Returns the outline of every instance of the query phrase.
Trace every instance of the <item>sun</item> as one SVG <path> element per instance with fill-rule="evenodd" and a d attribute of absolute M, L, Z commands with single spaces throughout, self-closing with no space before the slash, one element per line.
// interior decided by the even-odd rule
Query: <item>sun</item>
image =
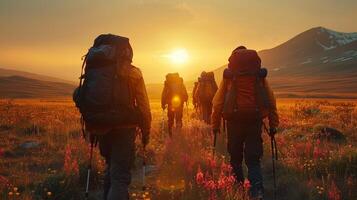
<path fill-rule="evenodd" d="M 187 63 L 187 62 L 189 58 L 189 57 L 188 53 L 186 49 L 177 49 L 173 51 L 168 55 L 168 56 L 173 64 L 182 64 Z"/>

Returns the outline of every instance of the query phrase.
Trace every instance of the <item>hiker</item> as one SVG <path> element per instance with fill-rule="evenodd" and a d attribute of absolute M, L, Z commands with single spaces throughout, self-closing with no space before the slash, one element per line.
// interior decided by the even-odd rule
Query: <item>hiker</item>
<path fill-rule="evenodd" d="M 194 82 L 194 85 L 192 93 L 193 102 L 192 102 L 195 109 L 196 110 L 197 110 L 199 105 L 198 106 L 198 101 L 195 94 L 196 94 L 197 88 L 198 88 L 198 84 L 200 80 L 200 77 L 197 82 Z"/>
<path fill-rule="evenodd" d="M 200 77 L 197 79 L 199 80 L 194 83 L 194 87 L 192 93 L 193 104 L 195 112 L 195 118 L 201 119 L 201 114 L 200 109 L 199 102 L 196 96 L 196 92 L 198 87 L 198 85 L 200 81 Z"/>
<path fill-rule="evenodd" d="M 91 138 L 96 137 L 99 142 L 100 153 L 105 159 L 107 165 L 104 182 L 104 200 L 129 200 L 128 187 L 131 181 L 131 175 L 130 171 L 135 158 L 135 139 L 138 128 L 140 128 L 142 137 L 142 141 L 144 148 L 148 144 L 151 124 L 151 115 L 148 98 L 143 77 L 140 70 L 136 67 L 132 65 L 133 52 L 128 38 L 118 36 L 109 34 L 104 34 L 97 37 L 85 58 L 84 65 L 84 74 L 80 78 L 85 80 L 80 82 L 80 86 L 74 99 L 82 115 L 85 125 L 86 132 L 90 134 Z"/>
<path fill-rule="evenodd" d="M 253 199 L 263 199 L 264 189 L 261 168 L 261 159 L 263 152 L 262 133 L 263 119 L 267 117 L 269 121 L 269 125 L 270 129 L 268 134 L 272 136 L 276 134 L 279 121 L 276 105 L 276 101 L 273 93 L 266 79 L 267 71 L 261 68 L 261 61 L 256 51 L 252 50 L 248 50 L 243 47 L 239 47 L 233 51 L 229 59 L 228 67 L 224 72 L 223 79 L 213 100 L 212 127 L 214 134 L 218 134 L 222 115 L 227 122 L 228 142 L 227 148 L 230 155 L 230 161 L 237 183 L 241 185 L 244 181 L 242 166 L 243 156 L 248 169 L 248 179 L 251 185 L 250 194 Z"/>
<path fill-rule="evenodd" d="M 161 102 L 162 108 L 164 111 L 167 107 L 167 109 L 169 136 L 172 137 L 172 134 L 174 123 L 177 128 L 181 129 L 182 127 L 182 123 L 183 111 L 184 103 L 188 101 L 188 96 L 186 88 L 183 82 L 183 80 L 179 75 L 178 73 L 170 73 L 166 75 L 166 78 L 162 95 Z"/>
<path fill-rule="evenodd" d="M 200 80 L 198 84 L 197 89 L 194 95 L 197 100 L 199 105 L 199 109 L 201 112 L 201 117 L 204 122 L 208 124 L 210 124 L 211 119 L 210 121 L 212 110 L 212 101 L 215 94 L 218 88 L 214 77 L 214 73 L 212 72 L 205 72 L 205 71 L 201 73 L 201 75 Z"/>

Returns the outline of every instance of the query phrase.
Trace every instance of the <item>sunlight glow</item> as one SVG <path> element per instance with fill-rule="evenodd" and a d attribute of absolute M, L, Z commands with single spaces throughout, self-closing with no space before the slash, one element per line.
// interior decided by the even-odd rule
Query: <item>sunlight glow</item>
<path fill-rule="evenodd" d="M 173 108 L 177 108 L 181 106 L 181 101 L 180 97 L 175 95 L 172 99 L 171 101 L 172 105 Z"/>
<path fill-rule="evenodd" d="M 187 63 L 187 62 L 189 58 L 188 51 L 187 53 L 186 49 L 177 49 L 175 50 L 168 55 L 168 56 L 173 64 L 182 64 Z"/>

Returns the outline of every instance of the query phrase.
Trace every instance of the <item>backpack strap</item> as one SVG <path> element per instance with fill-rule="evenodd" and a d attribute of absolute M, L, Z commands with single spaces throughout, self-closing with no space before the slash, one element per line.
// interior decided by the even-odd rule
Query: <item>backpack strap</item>
<path fill-rule="evenodd" d="M 80 96 L 80 92 L 82 85 L 84 77 L 84 70 L 86 65 L 87 57 L 88 54 L 87 54 L 82 57 L 83 61 L 81 68 L 81 76 L 78 78 L 80 79 L 79 83 L 78 92 Z"/>
<path fill-rule="evenodd" d="M 88 54 L 87 54 L 82 57 L 83 61 L 81 68 L 81 76 L 79 78 L 80 80 L 79 82 L 78 93 L 79 98 L 81 94 L 82 83 L 83 85 L 84 73 L 83 75 L 84 71 L 86 65 L 87 57 Z M 82 113 L 81 115 L 80 121 L 81 127 L 82 136 L 85 140 L 86 138 L 86 133 L 85 124 Z"/>

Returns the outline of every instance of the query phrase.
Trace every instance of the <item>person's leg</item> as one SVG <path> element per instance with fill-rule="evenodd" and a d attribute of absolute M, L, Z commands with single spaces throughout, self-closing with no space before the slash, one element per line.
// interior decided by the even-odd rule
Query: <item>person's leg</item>
<path fill-rule="evenodd" d="M 132 166 L 133 161 L 135 158 L 135 128 L 128 128 L 124 129 L 118 129 L 112 132 L 111 132 L 110 136 L 112 136 L 112 144 L 110 160 L 110 167 L 109 171 L 110 175 L 110 188 L 108 193 L 107 200 L 128 200 L 129 198 L 128 187 L 131 181 L 131 175 L 130 170 Z"/>
<path fill-rule="evenodd" d="M 183 106 L 179 108 L 176 110 L 176 117 L 175 115 L 176 119 L 176 127 L 180 130 L 182 128 L 183 122 L 182 124 L 183 112 Z"/>
<path fill-rule="evenodd" d="M 168 117 L 168 126 L 169 136 L 171 137 L 172 135 L 172 131 L 174 123 L 175 117 L 175 113 L 176 112 L 172 111 L 169 107 L 167 115 Z"/>
<path fill-rule="evenodd" d="M 203 120 L 204 120 L 203 110 L 204 108 L 203 109 L 204 105 L 203 107 L 202 103 L 200 103 L 199 108 L 200 112 L 199 113 L 200 118 L 198 119 Z"/>
<path fill-rule="evenodd" d="M 204 103 L 202 107 L 203 118 L 204 122 L 208 124 L 208 107 L 207 103 Z"/>
<path fill-rule="evenodd" d="M 227 136 L 228 140 L 227 144 L 228 152 L 230 155 L 230 163 L 233 169 L 234 176 L 236 177 L 236 180 L 238 184 L 242 184 L 244 181 L 243 171 L 242 166 L 243 156 L 243 152 L 244 136 L 239 129 L 239 125 L 234 121 L 228 121 L 227 124 L 227 130 L 228 134 Z"/>
<path fill-rule="evenodd" d="M 105 170 L 104 183 L 104 187 L 103 196 L 104 200 L 107 200 L 109 191 L 110 189 L 110 164 L 107 164 L 107 166 Z"/>
<path fill-rule="evenodd" d="M 264 189 L 263 184 L 263 180 L 261 166 L 261 158 L 263 154 L 263 144 L 261 136 L 261 128 L 262 122 L 254 123 L 248 125 L 247 130 L 247 136 L 245 141 L 245 145 L 244 152 L 245 162 L 248 168 L 248 178 L 250 182 L 251 186 L 251 194 L 253 198 L 263 198 Z"/>
<path fill-rule="evenodd" d="M 213 107 L 212 103 L 210 102 L 207 107 L 208 111 L 207 112 L 207 123 L 210 124 L 211 122 L 212 107 Z"/>
<path fill-rule="evenodd" d="M 103 188 L 103 199 L 106 200 L 107 200 L 108 193 L 110 188 L 110 154 L 112 143 L 111 145 L 110 139 L 107 134 L 103 136 L 98 137 L 99 143 L 100 154 L 105 158 L 106 164 L 107 165 L 105 171 L 104 181 Z"/>

